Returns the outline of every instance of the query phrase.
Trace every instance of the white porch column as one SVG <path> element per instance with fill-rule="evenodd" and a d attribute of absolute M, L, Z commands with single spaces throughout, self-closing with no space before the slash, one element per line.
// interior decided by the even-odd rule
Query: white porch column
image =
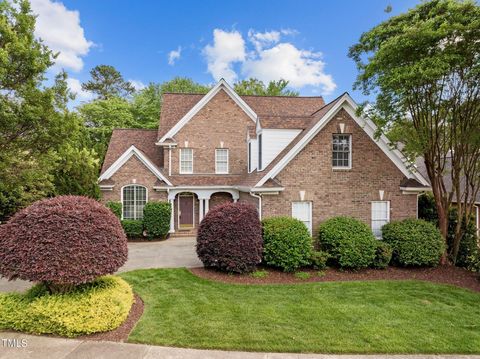
<path fill-rule="evenodd" d="M 199 198 L 199 221 L 200 223 L 203 219 L 204 215 L 204 200 L 203 198 Z"/>
<path fill-rule="evenodd" d="M 205 215 L 208 213 L 209 209 L 209 198 L 207 198 L 203 201 L 205 201 Z"/>
<path fill-rule="evenodd" d="M 234 203 L 236 203 L 238 200 L 238 198 L 233 198 Z"/>
<path fill-rule="evenodd" d="M 170 228 L 169 233 L 173 233 L 175 232 L 174 225 L 174 199 L 169 199 L 169 200 L 171 207 L 171 213 L 170 224 Z"/>

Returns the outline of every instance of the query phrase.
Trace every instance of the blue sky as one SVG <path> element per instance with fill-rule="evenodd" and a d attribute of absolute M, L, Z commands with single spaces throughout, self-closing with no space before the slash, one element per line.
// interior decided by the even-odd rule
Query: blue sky
<path fill-rule="evenodd" d="M 409 0 L 397 1 L 382 0 L 356 1 L 178 1 L 171 2 L 149 1 L 72 1 L 32 0 L 32 8 L 38 15 L 37 34 L 50 46 L 61 53 L 56 70 L 61 66 L 69 72 L 71 88 L 79 93 L 80 100 L 89 99 L 89 94 L 80 91 L 79 84 L 89 78 L 88 71 L 99 63 L 113 65 L 127 78 L 140 87 L 149 82 L 162 82 L 176 76 L 186 76 L 203 83 L 211 83 L 223 76 L 230 82 L 252 76 L 267 80 L 277 77 L 286 77 L 302 95 L 323 95 L 327 101 L 348 90 L 358 102 L 364 100 L 363 94 L 351 90 L 357 71 L 352 60 L 347 57 L 348 48 L 357 41 L 361 33 L 391 16 L 401 13 L 414 6 L 418 1 Z M 388 14 L 383 11 L 390 4 L 394 10 Z"/>

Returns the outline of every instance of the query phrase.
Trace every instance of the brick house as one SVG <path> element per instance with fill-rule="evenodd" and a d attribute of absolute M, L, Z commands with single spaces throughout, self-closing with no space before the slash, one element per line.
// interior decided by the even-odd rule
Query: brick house
<path fill-rule="evenodd" d="M 123 205 L 123 218 L 136 219 L 141 218 L 143 205 L 148 201 L 168 201 L 173 205 L 170 233 L 193 233 L 208 210 L 225 201 L 249 201 L 258 208 L 260 217 L 279 216 L 292 216 L 302 220 L 313 234 L 321 222 L 333 216 L 343 215 L 355 217 L 369 224 L 377 235 L 384 222 L 417 216 L 417 194 L 429 189 L 428 181 L 419 173 L 406 166 L 402 153 L 389 147 L 385 137 L 375 138 L 375 126 L 370 120 L 356 116 L 356 105 L 347 92 L 326 105 L 321 97 L 285 97 L 239 96 L 224 80 L 220 80 L 206 95 L 192 94 L 164 94 L 159 130 L 118 129 L 113 132 L 100 175 L 99 182 L 104 201 L 121 201 Z"/>

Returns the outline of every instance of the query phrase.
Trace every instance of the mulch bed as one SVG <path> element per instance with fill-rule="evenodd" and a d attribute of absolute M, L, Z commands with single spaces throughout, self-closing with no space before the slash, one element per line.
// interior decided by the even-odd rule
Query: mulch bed
<path fill-rule="evenodd" d="M 134 294 L 134 302 L 127 318 L 121 326 L 114 330 L 106 332 L 98 333 L 76 337 L 75 339 L 88 340 L 102 341 L 106 341 L 123 342 L 127 340 L 130 333 L 142 315 L 144 310 L 144 304 L 141 298 L 136 294 Z"/>
<path fill-rule="evenodd" d="M 271 268 L 259 268 L 259 270 L 268 270 L 268 275 L 263 278 L 255 278 L 250 274 L 228 274 L 210 269 L 200 268 L 193 268 L 189 270 L 198 277 L 226 283 L 247 284 L 288 284 L 312 282 L 351 281 L 380 280 L 420 280 L 453 285 L 480 292 L 480 282 L 478 274 L 466 270 L 461 268 L 450 266 L 439 266 L 435 268 L 409 268 L 389 267 L 386 269 L 367 269 L 356 271 L 341 271 L 337 269 L 329 268 L 324 271 L 322 271 L 323 275 L 319 275 L 319 271 L 308 269 L 301 270 L 310 274 L 310 278 L 306 279 L 301 279 L 294 276 L 294 274 L 282 272 Z"/>

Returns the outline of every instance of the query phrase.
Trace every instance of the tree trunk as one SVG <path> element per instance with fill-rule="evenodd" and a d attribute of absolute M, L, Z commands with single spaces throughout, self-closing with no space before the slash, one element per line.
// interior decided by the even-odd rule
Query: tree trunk
<path fill-rule="evenodd" d="M 447 238 L 448 232 L 448 209 L 446 212 L 442 205 L 437 204 L 438 219 L 438 223 L 440 231 L 444 240 L 445 246 L 445 250 L 441 257 L 440 262 L 441 265 L 445 265 L 449 264 L 447 252 L 448 250 Z"/>

